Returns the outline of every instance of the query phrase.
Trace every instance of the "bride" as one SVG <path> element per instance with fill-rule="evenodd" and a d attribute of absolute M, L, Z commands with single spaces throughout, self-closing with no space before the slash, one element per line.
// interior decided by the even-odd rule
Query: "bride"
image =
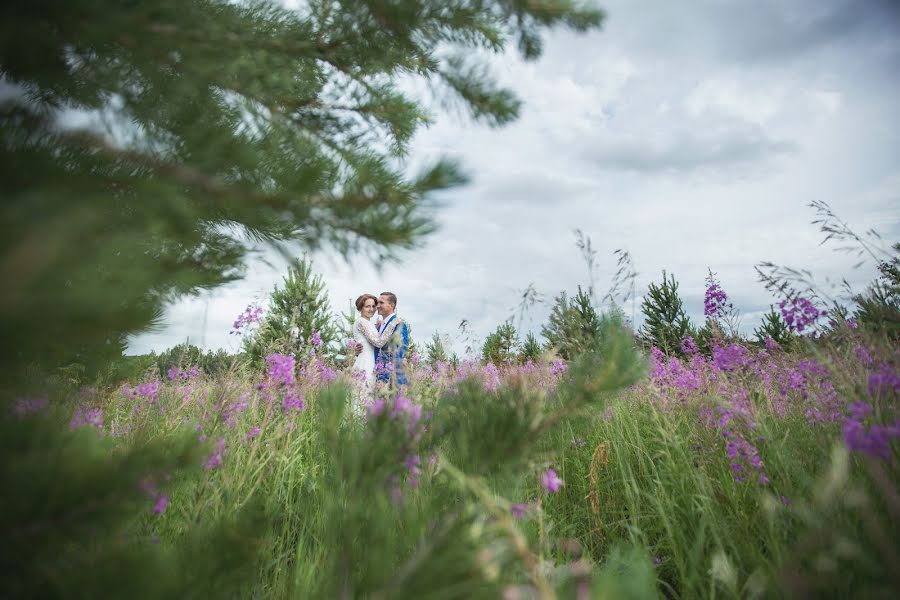
<path fill-rule="evenodd" d="M 362 404 L 374 398 L 375 377 L 375 349 L 384 347 L 392 337 L 396 325 L 387 327 L 380 335 L 370 320 L 376 311 L 377 298 L 370 294 L 363 294 L 354 302 L 359 314 L 353 326 L 353 339 L 362 346 L 362 350 L 356 358 L 353 367 L 354 372 L 361 372 L 364 378 L 360 392 L 360 397 L 354 402 L 357 412 L 363 409 Z"/>

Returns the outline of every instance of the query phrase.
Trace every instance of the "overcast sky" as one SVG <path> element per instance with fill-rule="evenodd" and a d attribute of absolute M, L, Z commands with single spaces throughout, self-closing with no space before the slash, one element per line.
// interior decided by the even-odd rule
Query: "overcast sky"
<path fill-rule="evenodd" d="M 676 274 L 689 316 L 701 323 L 704 277 L 710 267 L 744 317 L 743 326 L 749 333 L 773 299 L 757 279 L 753 266 L 763 261 L 810 269 L 821 282 L 845 278 L 859 290 L 875 275 L 874 263 L 855 269 L 856 257 L 837 252 L 810 221 L 816 217 L 808 203 L 824 200 L 859 233 L 874 227 L 889 243 L 900 240 L 900 5 L 891 0 L 696 0 L 680 3 L 663 0 L 607 0 L 600 5 L 609 13 L 602 31 L 581 35 L 560 31 L 547 36 L 544 56 L 536 63 L 522 63 L 513 52 L 494 61 L 495 73 L 525 101 L 520 119 L 511 126 L 492 130 L 457 115 L 444 115 L 416 138 L 411 157 L 415 163 L 444 155 L 461 158 L 473 182 L 442 195 L 438 230 L 422 248 L 379 267 L 357 258 L 349 265 L 330 255 L 313 257 L 327 285 L 335 312 L 345 310 L 360 293 L 390 290 L 399 296 L 398 312 L 412 324 L 414 338 L 423 342 L 435 331 L 450 335 L 457 352 L 466 347 L 457 330 L 463 318 L 479 340 L 512 314 L 524 288 L 533 283 L 545 301 L 531 308 L 521 327 L 539 331 L 554 295 L 588 281 L 587 269 L 575 246 L 575 228 L 590 236 L 598 253 L 597 286 L 604 294 L 615 270 L 614 249 L 628 249 L 637 271 L 637 312 L 648 283 L 661 280 L 661 270 Z M 161 330 L 132 339 L 129 352 L 159 351 L 186 340 L 208 348 L 239 349 L 239 341 L 229 333 L 233 320 L 251 300 L 263 301 L 284 273 L 284 261 L 273 257 L 251 262 L 245 280 L 170 306 Z"/>

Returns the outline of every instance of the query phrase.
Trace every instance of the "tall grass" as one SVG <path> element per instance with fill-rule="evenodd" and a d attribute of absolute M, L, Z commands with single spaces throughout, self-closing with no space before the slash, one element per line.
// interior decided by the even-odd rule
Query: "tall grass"
<path fill-rule="evenodd" d="M 898 356 L 888 343 L 847 332 L 832 342 L 808 343 L 800 353 L 718 346 L 712 356 L 681 360 L 650 356 L 648 378 L 638 379 L 643 367 L 626 335 L 613 334 L 599 353 L 569 364 L 551 361 L 499 369 L 490 365 L 410 365 L 409 404 L 388 393 L 381 409 L 353 410 L 354 382 L 313 356 L 294 369 L 290 382 L 237 370 L 212 378 L 178 371 L 170 381 L 151 373 L 123 389 L 102 391 L 70 402 L 65 418 L 86 406 L 102 408 L 103 425 L 95 424 L 110 440 L 111 452 L 126 452 L 146 444 L 165 446 L 196 435 L 200 450 L 198 475 L 170 481 L 165 473 L 150 473 L 154 490 L 130 529 L 137 539 L 154 539 L 164 550 L 189 532 L 256 506 L 261 511 L 258 573 L 239 595 L 257 597 L 653 597 L 692 598 L 805 596 L 887 597 L 897 590 L 898 457 L 895 443 L 885 461 L 850 451 L 841 437 L 848 403 L 867 398 L 883 423 L 896 417 L 897 388 L 884 388 L 872 397 L 867 385 L 876 369 L 897 369 Z M 557 494 L 542 488 L 539 476 L 552 466 L 566 482 Z M 169 502 L 159 511 L 160 493 Z"/>

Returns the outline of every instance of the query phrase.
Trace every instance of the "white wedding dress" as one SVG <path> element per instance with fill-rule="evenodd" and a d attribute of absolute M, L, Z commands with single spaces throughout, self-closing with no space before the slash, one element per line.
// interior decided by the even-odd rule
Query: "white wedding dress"
<path fill-rule="evenodd" d="M 393 321 L 380 336 L 373 324 L 367 319 L 360 317 L 354 322 L 353 333 L 354 339 L 362 345 L 363 351 L 357 356 L 352 368 L 356 372 L 360 370 L 365 378 L 360 382 L 358 393 L 354 399 L 354 410 L 361 415 L 367 404 L 374 399 L 374 390 L 376 377 L 375 372 L 375 349 L 383 347 L 390 339 L 393 334 L 398 318 Z"/>

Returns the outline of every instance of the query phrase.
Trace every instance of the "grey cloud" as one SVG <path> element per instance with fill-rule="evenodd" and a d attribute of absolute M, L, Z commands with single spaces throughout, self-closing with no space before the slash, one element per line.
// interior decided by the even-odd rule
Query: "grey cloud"
<path fill-rule="evenodd" d="M 799 147 L 797 143 L 789 140 L 773 139 L 759 131 L 748 133 L 733 131 L 719 136 L 687 133 L 660 140 L 632 136 L 622 139 L 599 144 L 594 148 L 585 150 L 585 159 L 603 168 L 647 172 L 662 171 L 683 172 L 701 169 L 718 169 L 749 164 L 798 152 Z"/>

